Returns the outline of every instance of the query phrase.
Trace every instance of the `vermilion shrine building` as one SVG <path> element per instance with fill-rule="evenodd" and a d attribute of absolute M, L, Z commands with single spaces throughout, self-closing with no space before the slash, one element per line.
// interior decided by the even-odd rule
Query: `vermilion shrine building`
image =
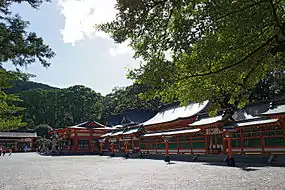
<path fill-rule="evenodd" d="M 223 154 L 231 156 L 235 154 L 285 154 L 285 125 L 284 121 L 285 115 L 285 102 L 265 102 L 247 106 L 245 109 L 238 111 L 230 118 L 221 111 L 216 117 L 209 117 L 206 111 L 209 105 L 208 101 L 201 103 L 192 103 L 185 107 L 181 107 L 178 105 L 173 105 L 161 108 L 156 115 L 150 115 L 139 121 L 135 121 L 130 117 L 122 117 L 120 124 L 107 127 L 94 121 L 87 122 L 74 126 L 63 129 L 57 130 L 62 140 L 61 147 L 62 151 L 70 151 L 78 153 L 85 152 L 116 155 L 139 153 L 154 154 L 163 154 L 167 156 L 173 154 L 182 154 L 186 155 L 203 154 Z M 139 113 L 136 118 L 140 115 Z"/>
<path fill-rule="evenodd" d="M 60 142 L 59 149 L 62 153 L 96 153 L 100 152 L 99 139 L 99 137 L 113 129 L 109 127 L 107 127 L 95 121 L 88 121 L 77 125 L 68 127 L 61 129 L 56 129 L 55 131 L 59 137 Z"/>
<path fill-rule="evenodd" d="M 244 109 L 236 112 L 231 119 L 221 113 L 215 117 L 208 117 L 205 111 L 208 105 L 208 101 L 201 104 L 190 103 L 187 107 L 173 106 L 159 111 L 154 117 L 147 121 L 135 126 L 128 126 L 116 129 L 101 136 L 104 139 L 105 143 L 113 146 L 112 153 L 120 152 L 124 153 L 141 152 L 151 154 L 221 154 L 229 154 L 230 156 L 234 154 L 285 154 L 285 137 L 284 128 L 285 106 L 281 101 L 275 105 L 269 103 L 265 103 L 248 106 Z"/>

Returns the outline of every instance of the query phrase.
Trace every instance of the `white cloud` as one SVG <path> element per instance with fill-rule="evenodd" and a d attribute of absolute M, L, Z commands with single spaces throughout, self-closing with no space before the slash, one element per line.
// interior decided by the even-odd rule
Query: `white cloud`
<path fill-rule="evenodd" d="M 62 40 L 66 43 L 70 43 L 74 45 L 78 42 L 85 40 L 86 37 L 98 37 L 105 38 L 111 40 L 108 35 L 102 32 L 95 31 L 94 25 L 103 23 L 111 21 L 115 18 L 116 10 L 115 12 L 114 6 L 117 0 L 58 0 L 58 6 L 59 4 L 61 14 L 65 17 L 65 25 L 61 32 L 62 36 Z M 114 47 L 111 48 L 109 52 L 112 56 L 116 56 L 120 54 L 133 53 L 133 51 L 127 46 L 128 42 L 121 44 L 114 44 Z"/>
<path fill-rule="evenodd" d="M 112 56 L 116 56 L 122 54 L 132 54 L 133 56 L 134 52 L 130 47 L 128 47 L 129 42 L 128 40 L 126 41 L 121 44 L 114 44 L 114 48 L 113 46 L 109 51 L 110 55 Z"/>

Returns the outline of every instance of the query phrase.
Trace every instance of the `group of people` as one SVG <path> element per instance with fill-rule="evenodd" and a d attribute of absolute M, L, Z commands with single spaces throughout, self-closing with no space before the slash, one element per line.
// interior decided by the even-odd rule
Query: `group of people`
<path fill-rule="evenodd" d="M 6 151 L 9 151 L 9 156 L 11 156 L 12 152 L 12 148 L 8 148 L 0 146 L 0 156 L 6 156 L 4 155 L 8 152 Z"/>

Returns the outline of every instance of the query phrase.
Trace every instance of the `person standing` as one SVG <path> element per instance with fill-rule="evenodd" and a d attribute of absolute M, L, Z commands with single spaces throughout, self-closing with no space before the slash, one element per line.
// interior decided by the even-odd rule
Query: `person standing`
<path fill-rule="evenodd" d="M 3 158 L 5 156 L 6 152 L 6 148 L 4 146 L 2 151 L 3 153 Z"/>
<path fill-rule="evenodd" d="M 11 156 L 12 152 L 12 147 L 10 147 L 9 150 L 9 156 Z"/>

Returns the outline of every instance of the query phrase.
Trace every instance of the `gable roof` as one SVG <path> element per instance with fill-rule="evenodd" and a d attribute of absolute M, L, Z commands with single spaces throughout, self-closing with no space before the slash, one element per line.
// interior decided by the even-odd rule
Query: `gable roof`
<path fill-rule="evenodd" d="M 113 127 L 116 126 L 122 126 L 122 127 L 139 124 L 144 122 L 148 120 L 154 116 L 155 114 L 155 112 L 150 110 L 137 109 L 133 109 L 122 113 L 123 114 L 116 115 L 112 115 L 107 118 L 107 120 L 106 125 L 109 126 Z"/>
<path fill-rule="evenodd" d="M 267 111 L 261 114 L 264 115 L 272 115 L 285 113 L 285 104 L 281 105 L 278 105 L 270 107 L 271 108 Z"/>
<path fill-rule="evenodd" d="M 211 117 L 202 118 L 198 120 L 193 123 L 189 124 L 189 126 L 193 127 L 198 126 L 209 125 L 223 120 L 223 115 L 217 115 L 219 116 Z"/>
<path fill-rule="evenodd" d="M 279 120 L 277 119 L 271 119 L 263 118 L 259 118 L 257 119 L 253 119 L 247 120 L 236 122 L 233 123 L 226 126 L 223 126 L 224 129 L 232 129 L 238 127 L 243 127 L 256 125 L 260 125 L 276 123 Z"/>
<path fill-rule="evenodd" d="M 190 103 L 188 106 L 184 107 L 177 105 L 164 109 L 157 113 L 154 117 L 143 123 L 141 124 L 144 126 L 152 125 L 157 124 L 165 123 L 175 121 L 179 119 L 185 119 L 194 116 L 205 109 L 209 102 L 210 101 L 205 101 L 201 103 Z"/>
<path fill-rule="evenodd" d="M 67 128 L 71 128 L 84 129 L 111 129 L 113 128 L 107 127 L 95 121 L 89 120 L 91 121 L 88 121 L 78 124 L 74 126 L 70 126 Z"/>

